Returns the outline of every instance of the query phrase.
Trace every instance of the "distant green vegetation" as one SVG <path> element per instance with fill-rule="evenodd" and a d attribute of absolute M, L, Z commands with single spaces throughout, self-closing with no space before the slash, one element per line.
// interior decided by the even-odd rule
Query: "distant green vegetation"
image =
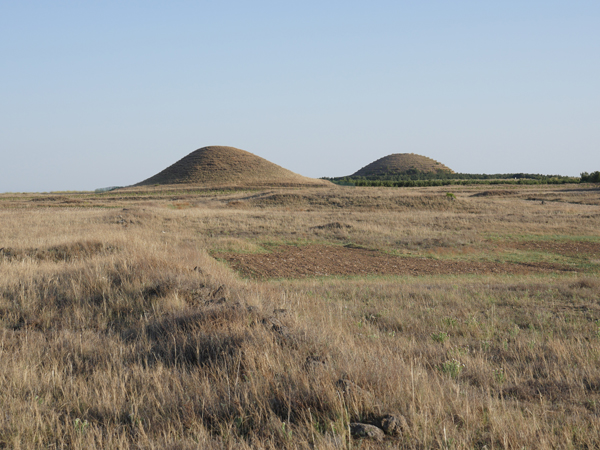
<path fill-rule="evenodd" d="M 477 174 L 451 173 L 442 171 L 434 172 L 422 172 L 413 169 L 401 174 L 390 174 L 363 176 L 355 176 L 324 178 L 334 183 L 342 185 L 365 186 L 406 187 L 441 186 L 453 185 L 494 184 L 517 184 L 521 185 L 554 184 L 579 183 L 581 178 L 556 175 L 549 175 L 518 173 L 512 174 Z M 584 175 L 591 177 L 600 173 L 596 172 L 592 175 L 582 174 L 581 182 Z"/>
<path fill-rule="evenodd" d="M 581 182 L 590 182 L 599 183 L 600 181 L 600 171 L 596 171 L 589 174 L 586 172 L 581 173 Z"/>

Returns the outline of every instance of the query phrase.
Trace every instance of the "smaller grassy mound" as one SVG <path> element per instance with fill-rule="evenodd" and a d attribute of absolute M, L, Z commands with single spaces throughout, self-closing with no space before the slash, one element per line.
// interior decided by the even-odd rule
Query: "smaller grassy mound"
<path fill-rule="evenodd" d="M 392 154 L 379 159 L 357 171 L 351 176 L 371 176 L 393 174 L 428 173 L 434 173 L 441 172 L 454 173 L 454 171 L 439 162 L 427 157 L 411 153 L 400 153 L 398 154 Z"/>

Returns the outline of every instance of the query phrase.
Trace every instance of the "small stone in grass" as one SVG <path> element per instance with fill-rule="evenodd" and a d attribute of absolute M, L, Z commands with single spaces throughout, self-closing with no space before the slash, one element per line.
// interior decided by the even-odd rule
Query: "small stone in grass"
<path fill-rule="evenodd" d="M 350 423 L 350 431 L 351 435 L 355 438 L 367 438 L 376 440 L 381 441 L 385 437 L 385 433 L 379 428 L 375 426 L 367 424 L 359 423 Z"/>
<path fill-rule="evenodd" d="M 408 427 L 407 421 L 403 416 L 397 416 L 389 414 L 382 417 L 381 422 L 381 429 L 388 435 L 398 436 L 402 434 Z"/>

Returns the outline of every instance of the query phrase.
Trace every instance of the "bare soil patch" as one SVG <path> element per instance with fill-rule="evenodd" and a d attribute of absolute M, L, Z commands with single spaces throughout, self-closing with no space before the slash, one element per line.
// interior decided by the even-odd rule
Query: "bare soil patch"
<path fill-rule="evenodd" d="M 512 195 L 520 193 L 519 192 L 515 190 L 508 190 L 502 189 L 504 190 L 488 190 L 476 193 L 471 195 L 471 197 L 481 197 L 500 196 L 502 196 L 500 197 Z"/>
<path fill-rule="evenodd" d="M 479 274 L 519 274 L 560 271 L 575 271 L 573 268 L 556 264 L 542 263 L 513 264 L 509 263 L 450 261 L 424 258 L 402 257 L 385 254 L 378 251 L 360 248 L 311 245 L 302 247 L 282 246 L 272 253 L 264 254 L 248 254 L 220 253 L 215 256 L 226 261 L 236 270 L 247 276 L 259 278 L 298 278 L 314 276 L 345 275 L 414 275 Z"/>

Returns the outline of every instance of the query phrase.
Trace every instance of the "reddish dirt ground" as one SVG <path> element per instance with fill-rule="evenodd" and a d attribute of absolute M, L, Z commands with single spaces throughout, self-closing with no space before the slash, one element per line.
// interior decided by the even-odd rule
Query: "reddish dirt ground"
<path fill-rule="evenodd" d="M 259 278 L 298 278 L 316 276 L 343 275 L 414 275 L 477 274 L 519 274 L 541 272 L 576 271 L 571 267 L 547 263 L 515 264 L 487 262 L 470 262 L 437 260 L 425 258 L 398 257 L 367 249 L 316 245 L 302 247 L 282 246 L 272 253 L 264 254 L 246 254 L 220 253 L 215 256 L 226 261 L 236 270 L 247 276 Z"/>

